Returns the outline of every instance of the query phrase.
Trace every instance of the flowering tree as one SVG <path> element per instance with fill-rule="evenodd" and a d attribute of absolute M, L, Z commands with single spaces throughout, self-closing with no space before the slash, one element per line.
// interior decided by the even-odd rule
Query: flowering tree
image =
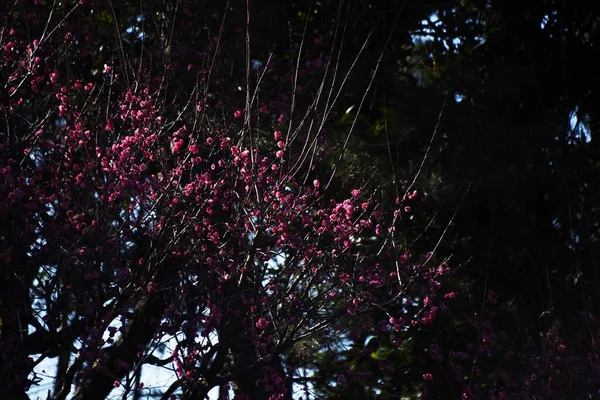
<path fill-rule="evenodd" d="M 568 336 L 560 323 L 550 315 L 542 315 L 535 325 L 523 327 L 502 303 L 492 289 L 487 289 L 483 303 L 478 306 L 469 305 L 470 315 L 451 315 L 453 329 L 445 328 L 440 340 L 445 346 L 433 339 L 429 345 L 428 356 L 438 367 L 432 370 L 432 380 L 425 390 L 433 397 L 449 391 L 465 399 L 560 399 L 564 398 L 583 399 L 595 396 L 600 392 L 600 382 L 598 378 L 600 349 L 598 345 L 599 321 L 588 312 L 578 312 L 574 319 L 582 329 L 576 336 Z M 454 303 L 452 309 L 466 309 Z"/>
<path fill-rule="evenodd" d="M 134 2 L 85 1 L 56 3 L 10 1 L 3 5 L 0 30 L 1 117 L 0 134 L 0 257 L 2 263 L 0 305 L 1 336 L 0 395 L 23 399 L 40 378 L 35 366 L 51 358 L 57 366 L 50 398 L 103 399 L 113 395 L 203 398 L 216 386 L 225 399 L 230 384 L 239 399 L 291 398 L 296 384 L 307 386 L 311 378 L 301 374 L 310 368 L 310 356 L 321 349 L 340 350 L 345 339 L 357 334 L 390 334 L 398 347 L 408 327 L 429 325 L 438 312 L 438 277 L 448 271 L 428 257 L 413 259 L 397 227 L 415 193 L 409 184 L 393 210 L 381 210 L 371 193 L 359 187 L 331 194 L 336 159 L 328 155 L 324 129 L 342 86 L 333 55 L 326 52 L 317 39 L 308 51 L 302 47 L 304 37 L 292 38 L 288 61 L 267 54 L 262 61 L 251 57 L 250 12 L 242 29 L 221 29 L 216 37 L 197 30 L 198 4 L 151 5 L 139 10 Z M 154 387 L 140 378 L 146 365 L 162 366 L 175 377 L 171 387 Z M 345 380 L 343 368 L 328 379 L 341 385 Z"/>

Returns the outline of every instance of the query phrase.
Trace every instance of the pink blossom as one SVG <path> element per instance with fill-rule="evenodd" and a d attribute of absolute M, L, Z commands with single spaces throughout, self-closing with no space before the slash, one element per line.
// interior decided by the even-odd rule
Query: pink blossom
<path fill-rule="evenodd" d="M 15 42 L 11 41 L 12 42 L 8 42 L 4 47 L 5 51 L 8 53 L 10 53 L 15 46 Z"/>
<path fill-rule="evenodd" d="M 259 318 L 255 325 L 260 330 L 264 330 L 267 328 L 268 324 L 268 322 L 266 318 L 262 317 L 260 318 Z"/>
<path fill-rule="evenodd" d="M 173 141 L 172 151 L 175 153 L 179 152 L 182 148 L 184 144 L 184 141 L 180 139 Z"/>

